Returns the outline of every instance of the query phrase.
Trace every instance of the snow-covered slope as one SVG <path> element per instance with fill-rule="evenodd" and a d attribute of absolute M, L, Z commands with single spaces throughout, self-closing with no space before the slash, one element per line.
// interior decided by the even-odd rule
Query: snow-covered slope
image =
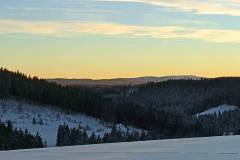
<path fill-rule="evenodd" d="M 42 137 L 44 141 L 46 141 L 48 146 L 56 146 L 56 139 L 58 126 L 66 123 L 70 127 L 77 127 L 80 125 L 87 129 L 89 136 L 93 131 L 98 135 L 103 136 L 105 132 L 111 132 L 111 124 L 104 124 L 99 120 L 92 117 L 87 116 L 83 114 L 73 114 L 67 113 L 60 109 L 56 107 L 50 106 L 36 105 L 25 103 L 21 103 L 14 100 L 7 100 L 6 102 L 0 101 L 0 120 L 4 122 L 9 120 L 13 123 L 14 127 L 23 129 L 27 128 L 33 135 L 39 132 Z M 117 126 L 122 130 L 126 130 L 128 129 L 124 126 L 120 124 Z M 129 130 L 136 130 L 130 127 Z"/>
<path fill-rule="evenodd" d="M 3 160 L 240 160 L 240 136 L 229 136 L 227 137 L 196 138 L 190 139 L 183 139 L 171 140 L 155 141 L 135 142 L 127 143 L 105 144 L 95 145 L 79 146 L 69 147 L 26 150 L 12 151 L 0 152 L 0 159 Z"/>
<path fill-rule="evenodd" d="M 239 107 L 235 106 L 224 104 L 225 105 L 221 105 L 217 107 L 214 107 L 205 111 L 195 115 L 195 116 L 199 117 L 197 116 L 211 115 L 215 114 L 219 115 L 217 114 L 222 113 L 232 111 L 236 109 L 239 109 L 237 108 Z"/>

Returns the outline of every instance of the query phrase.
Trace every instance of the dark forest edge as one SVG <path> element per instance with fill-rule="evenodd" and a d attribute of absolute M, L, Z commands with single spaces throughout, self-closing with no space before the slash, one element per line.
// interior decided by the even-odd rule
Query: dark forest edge
<path fill-rule="evenodd" d="M 117 128 L 116 125 L 113 125 L 111 132 L 107 133 L 106 132 L 103 136 L 97 135 L 94 131 L 90 136 L 87 134 L 87 130 L 80 126 L 76 128 L 70 128 L 68 125 L 64 124 L 59 126 L 58 130 L 57 139 L 57 146 L 63 146 L 82 145 L 95 144 L 110 143 L 123 142 L 142 141 L 146 140 L 150 140 L 154 137 L 149 132 L 142 130 L 141 132 L 135 131 L 130 131 L 124 132 L 120 129 Z"/>
<path fill-rule="evenodd" d="M 13 97 L 17 99 L 26 99 L 45 104 L 53 105 L 69 111 L 84 113 L 107 122 L 116 123 L 121 123 L 127 125 L 132 125 L 142 129 L 147 130 L 150 135 L 155 135 L 148 139 L 182 138 L 208 136 L 219 136 L 227 133 L 240 134 L 240 110 L 233 111 L 217 115 L 202 116 L 197 119 L 194 115 L 212 107 L 224 104 L 228 104 L 240 106 L 240 78 L 222 78 L 194 80 L 171 80 L 164 82 L 132 86 L 122 86 L 107 88 L 97 88 L 62 86 L 55 83 L 50 83 L 43 79 L 28 76 L 18 72 L 12 72 L 2 68 L 0 70 L 0 99 L 7 99 Z"/>
<path fill-rule="evenodd" d="M 35 135 L 30 134 L 26 128 L 23 132 L 23 130 L 18 130 L 14 128 L 10 121 L 6 122 L 8 123 L 4 123 L 0 122 L 0 150 L 11 150 L 22 149 L 39 148 L 43 148 L 44 146 L 41 136 L 38 133 Z"/>

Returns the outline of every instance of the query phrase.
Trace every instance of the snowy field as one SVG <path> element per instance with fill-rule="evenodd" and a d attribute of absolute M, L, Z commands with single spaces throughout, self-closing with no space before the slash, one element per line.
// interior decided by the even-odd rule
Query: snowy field
<path fill-rule="evenodd" d="M 97 135 L 103 136 L 107 132 L 111 132 L 111 128 L 112 128 L 111 124 L 106 124 L 95 118 L 81 114 L 73 114 L 65 112 L 58 108 L 52 106 L 23 103 L 20 103 L 14 100 L 9 100 L 5 102 L 0 101 L 0 119 L 2 122 L 11 121 L 13 124 L 13 126 L 19 129 L 23 129 L 23 130 L 27 128 L 32 134 L 36 134 L 38 132 L 42 137 L 44 142 L 45 140 L 48 146 L 55 146 L 56 144 L 58 126 L 66 123 L 70 127 L 77 127 L 80 125 L 86 129 L 90 136 L 94 131 Z M 127 132 L 127 127 L 120 124 L 116 126 L 123 131 Z M 140 130 L 128 126 L 130 132 L 134 130 L 140 132 Z"/>
<path fill-rule="evenodd" d="M 38 149 L 30 150 L 8 151 L 0 152 L 0 159 L 3 160 L 240 160 L 240 136 L 226 136 L 224 137 L 198 138 L 188 139 L 169 140 L 155 141 L 136 142 L 126 143 L 104 144 L 94 145 L 78 146 L 70 147 L 54 148 Z"/>

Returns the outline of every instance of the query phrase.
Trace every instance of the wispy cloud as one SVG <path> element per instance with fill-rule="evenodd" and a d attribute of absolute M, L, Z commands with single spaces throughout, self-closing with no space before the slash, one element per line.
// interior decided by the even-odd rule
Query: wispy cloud
<path fill-rule="evenodd" d="M 159 6 L 173 8 L 183 11 L 188 11 L 195 12 L 198 14 L 222 14 L 227 15 L 240 16 L 240 0 L 96 0 L 98 1 L 102 1 L 121 2 L 132 2 L 149 4 Z"/>
<path fill-rule="evenodd" d="M 51 36 L 74 37 L 79 36 L 82 34 L 107 35 L 117 36 L 138 37 L 148 37 L 160 39 L 191 39 L 198 40 L 215 43 L 240 43 L 240 30 L 209 29 L 197 29 L 189 28 L 178 26 L 159 26 L 155 27 L 145 26 L 140 26 L 128 25 L 109 23 L 81 22 L 77 21 L 40 21 L 34 22 L 30 21 L 8 20 L 0 20 L 0 34 L 7 34 L 11 35 L 16 34 L 31 34 Z"/>

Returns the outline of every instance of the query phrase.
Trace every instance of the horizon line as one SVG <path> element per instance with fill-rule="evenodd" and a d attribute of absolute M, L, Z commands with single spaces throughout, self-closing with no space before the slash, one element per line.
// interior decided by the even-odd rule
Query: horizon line
<path fill-rule="evenodd" d="M 240 75 L 235 76 L 233 75 L 228 75 L 210 76 L 206 76 L 194 74 L 175 74 L 157 75 L 148 75 L 130 76 L 128 78 L 128 76 L 107 78 L 97 78 L 85 77 L 81 78 L 75 77 L 48 77 L 42 76 L 35 74 L 30 74 L 26 72 L 16 69 L 9 69 L 5 67 L 0 67 L 0 68 L 4 70 L 5 69 L 11 72 L 18 72 L 23 74 L 27 76 L 30 76 L 31 78 L 36 77 L 40 79 L 49 80 L 62 80 L 60 79 L 69 80 L 91 80 L 95 81 L 106 80 L 126 79 L 131 79 L 148 78 L 159 78 L 176 77 L 187 77 L 204 78 L 208 79 L 221 78 L 240 78 Z"/>

